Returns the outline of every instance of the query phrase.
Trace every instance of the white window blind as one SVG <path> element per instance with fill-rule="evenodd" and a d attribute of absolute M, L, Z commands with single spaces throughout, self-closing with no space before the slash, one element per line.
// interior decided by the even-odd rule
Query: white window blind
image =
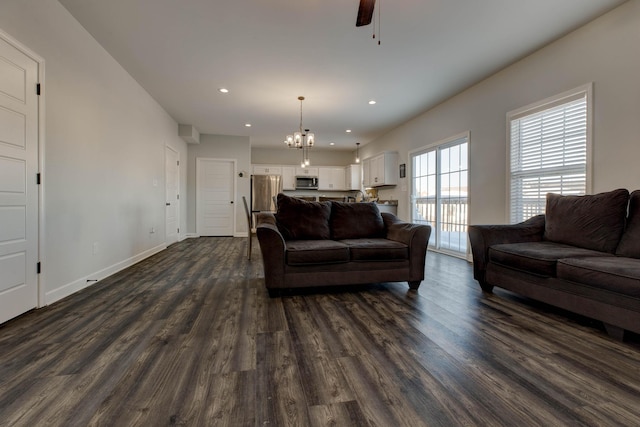
<path fill-rule="evenodd" d="M 586 189 L 587 141 L 587 94 L 583 91 L 568 98 L 564 97 L 556 102 L 547 103 L 543 106 L 520 112 L 509 117 L 510 127 L 510 218 L 512 223 L 518 223 L 545 211 L 546 194 L 550 192 L 561 194 L 584 194 Z"/>

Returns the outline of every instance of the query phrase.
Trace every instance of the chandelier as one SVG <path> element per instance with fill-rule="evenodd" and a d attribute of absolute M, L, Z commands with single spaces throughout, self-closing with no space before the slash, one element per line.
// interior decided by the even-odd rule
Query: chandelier
<path fill-rule="evenodd" d="M 287 135 L 285 141 L 284 141 L 288 148 L 296 148 L 302 150 L 302 154 L 301 167 L 304 168 L 310 164 L 309 155 L 309 149 L 313 147 L 315 141 L 315 137 L 313 133 L 309 132 L 309 129 L 303 129 L 302 120 L 302 102 L 305 99 L 302 95 L 297 98 L 300 102 L 300 117 L 299 130 L 291 135 Z"/>

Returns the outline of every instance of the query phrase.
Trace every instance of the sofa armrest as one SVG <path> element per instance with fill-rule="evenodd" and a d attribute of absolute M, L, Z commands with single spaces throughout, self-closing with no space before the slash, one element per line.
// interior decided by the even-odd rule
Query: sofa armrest
<path fill-rule="evenodd" d="M 537 215 L 522 223 L 507 225 L 473 225 L 469 226 L 468 230 L 471 246 L 473 259 L 474 277 L 484 288 L 486 284 L 485 281 L 485 273 L 488 260 L 488 251 L 490 246 L 497 244 L 542 241 L 545 227 L 545 215 Z"/>
<path fill-rule="evenodd" d="M 286 244 L 284 239 L 277 226 L 274 214 L 270 213 L 258 213 L 256 217 L 256 233 L 258 238 L 263 260 L 265 277 L 265 284 L 267 288 L 281 288 L 284 284 L 284 273 L 286 250 Z"/>
<path fill-rule="evenodd" d="M 424 270 L 427 247 L 432 229 L 427 225 L 410 223 L 400 220 L 395 215 L 384 212 L 381 214 L 383 218 L 387 232 L 386 239 L 397 241 L 405 244 L 409 247 L 410 263 L 410 271 L 411 281 L 420 281 L 424 279 Z"/>

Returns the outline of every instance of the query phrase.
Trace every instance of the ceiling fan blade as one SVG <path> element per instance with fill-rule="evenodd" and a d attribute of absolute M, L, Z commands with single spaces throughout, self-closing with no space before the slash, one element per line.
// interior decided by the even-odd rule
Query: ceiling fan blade
<path fill-rule="evenodd" d="M 356 27 L 365 26 L 370 24 L 372 20 L 374 10 L 375 0 L 360 0 L 357 18 L 356 23 Z"/>

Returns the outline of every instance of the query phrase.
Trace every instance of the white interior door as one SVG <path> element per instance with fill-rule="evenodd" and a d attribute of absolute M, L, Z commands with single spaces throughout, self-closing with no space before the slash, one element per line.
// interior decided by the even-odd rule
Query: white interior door
<path fill-rule="evenodd" d="M 196 163 L 196 232 L 201 236 L 234 236 L 235 224 L 235 206 L 234 202 L 235 188 L 235 160 L 197 158 Z"/>
<path fill-rule="evenodd" d="M 36 91 L 38 76 L 38 63 L 1 38 L 0 39 L 0 323 L 38 306 L 38 294 L 37 266 L 38 258 L 38 190 L 36 182 L 36 176 L 38 169 L 38 101 Z"/>
<path fill-rule="evenodd" d="M 179 192 L 180 182 L 180 176 L 179 153 L 167 146 L 165 149 L 165 169 L 166 215 L 166 236 L 165 240 L 167 245 L 177 242 L 179 238 L 180 208 Z"/>

